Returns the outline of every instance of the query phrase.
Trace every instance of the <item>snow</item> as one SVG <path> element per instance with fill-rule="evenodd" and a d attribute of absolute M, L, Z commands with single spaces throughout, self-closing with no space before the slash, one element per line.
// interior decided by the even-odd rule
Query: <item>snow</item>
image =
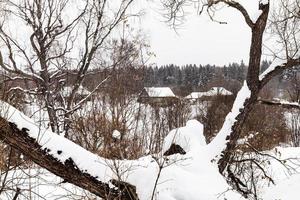
<path fill-rule="evenodd" d="M 175 95 L 169 87 L 146 87 L 143 89 L 145 89 L 149 96 L 150 97 L 175 97 Z"/>
<path fill-rule="evenodd" d="M 241 145 L 244 144 L 248 143 L 249 140 L 255 137 L 255 136 L 259 134 L 259 132 L 257 132 L 253 134 L 254 133 L 252 133 L 245 137 L 240 139 L 238 139 L 237 144 Z"/>
<path fill-rule="evenodd" d="M 15 194 L 15 188 L 17 187 L 21 189 L 21 195 L 19 195 L 18 200 L 29 200 L 27 199 L 37 200 L 41 199 L 52 200 L 63 199 L 61 200 L 82 199 L 87 198 L 92 195 L 85 192 L 81 189 L 77 187 L 67 183 L 62 183 L 63 181 L 62 179 L 52 174 L 48 171 L 40 168 L 36 166 L 32 166 L 32 168 L 11 170 L 8 174 L 7 179 L 8 183 L 7 190 L 2 192 L 0 195 L 0 200 L 11 200 Z M 8 188 L 13 187 L 10 189 Z"/>
<path fill-rule="evenodd" d="M 264 187 L 262 191 L 262 199 L 271 200 L 295 200 L 299 198 L 300 193 L 299 189 L 300 185 L 299 179 L 300 181 L 300 147 L 289 147 L 285 148 L 281 147 L 275 147 L 277 148 L 265 153 L 267 153 L 285 161 L 284 166 L 274 159 L 270 159 L 270 165 L 266 169 L 272 176 L 272 177 L 276 184 L 269 185 Z"/>
<path fill-rule="evenodd" d="M 105 166 L 106 160 L 99 157 L 93 154 L 72 142 L 68 140 L 61 136 L 51 132 L 50 130 L 46 130 L 37 126 L 33 121 L 15 108 L 11 106 L 4 102 L 1 102 L 1 116 L 14 123 L 21 129 L 25 127 L 29 129 L 28 134 L 31 137 L 37 140 L 42 147 L 42 149 L 49 149 L 50 151 L 49 153 L 63 163 L 69 158 L 72 158 L 76 164 L 82 171 L 86 171 L 93 176 L 103 178 L 99 181 L 108 181 L 106 171 L 107 171 Z M 62 153 L 58 155 L 58 151 L 62 151 Z"/>
<path fill-rule="evenodd" d="M 206 144 L 204 135 L 202 134 L 203 130 L 203 125 L 196 120 L 192 120 L 188 121 L 185 127 L 183 127 L 170 131 L 170 132 L 165 139 L 164 142 L 162 150 L 164 152 L 168 150 L 173 143 L 178 145 L 182 147 L 185 151 L 185 152 L 189 152 L 190 151 L 198 146 L 205 146 Z"/>
<path fill-rule="evenodd" d="M 4 102 L 1 102 L 1 116 L 16 124 L 20 128 L 26 127 L 30 136 L 37 139 L 43 148 L 47 148 L 51 150 L 49 153 L 62 162 L 71 157 L 79 168 L 96 177 L 101 181 L 107 182 L 111 179 L 117 177 L 116 170 L 111 166 L 118 166 L 122 179 L 136 186 L 138 195 L 141 200 L 149 200 L 154 193 L 154 199 L 161 200 L 222 200 L 226 199 L 235 200 L 243 200 L 240 194 L 232 190 L 218 170 L 216 163 L 211 162 L 212 156 L 221 151 L 225 143 L 225 137 L 229 132 L 236 117 L 239 113 L 239 109 L 243 108 L 244 102 L 251 94 L 245 82 L 243 86 L 238 94 L 232 110 L 226 118 L 224 125 L 217 136 L 211 143 L 207 145 L 203 133 L 203 125 L 195 120 L 188 121 L 185 126 L 171 131 L 164 140 L 162 153 L 146 156 L 136 160 L 108 160 L 91 153 L 70 141 L 58 135 L 43 129 L 35 125 L 32 120 L 13 107 Z M 266 169 L 273 174 L 276 185 L 265 185 L 261 188 L 262 194 L 262 199 L 267 200 L 281 199 L 284 200 L 291 200 L 299 196 L 300 179 L 299 170 L 299 161 L 292 160 L 287 163 L 295 169 L 293 173 L 289 173 L 285 167 L 272 159 L 270 164 Z M 63 194 L 67 196 L 68 192 L 74 190 L 76 194 L 80 194 L 80 190 L 72 188 L 70 184 L 63 185 L 58 183 L 62 180 L 56 178 L 48 173 L 44 178 L 49 180 L 51 184 L 43 182 L 38 179 L 36 185 L 41 196 L 46 195 L 47 199 L 57 199 L 59 195 Z M 267 153 L 283 159 L 300 157 L 300 148 L 277 148 Z M 168 149 L 172 143 L 178 144 L 186 151 L 185 155 L 177 154 L 166 157 L 161 155 Z M 158 179 L 155 192 L 153 192 L 154 187 L 157 177 Z M 56 150 L 62 150 L 62 154 L 58 155 Z M 28 184 L 24 183 L 21 188 L 25 188 Z M 160 165 L 162 168 L 159 178 Z M 117 135 L 117 129 L 113 134 Z M 6 199 L 2 195 L 0 199 Z M 58 188 L 59 184 L 62 188 Z"/>
<path fill-rule="evenodd" d="M 236 194 L 232 192 L 225 194 L 220 194 L 214 198 L 209 195 L 214 188 L 211 182 L 223 185 L 222 179 L 212 170 L 208 175 L 203 175 L 198 171 L 203 169 L 202 165 L 197 172 L 197 165 L 183 167 L 181 164 L 167 167 L 162 170 L 162 178 L 170 178 L 165 182 L 159 182 L 164 186 L 157 189 L 159 190 L 156 194 L 157 199 L 168 200 L 176 200 L 181 199 L 185 200 L 202 199 L 224 200 L 224 195 L 229 200 L 236 199 L 243 200 L 243 198 L 235 198 Z M 26 200 L 31 190 L 31 199 L 39 199 L 43 197 L 48 200 L 53 200 L 60 199 L 65 200 L 74 198 L 79 199 L 87 198 L 94 199 L 94 197 L 77 187 L 67 183 L 61 183 L 63 180 L 45 170 L 34 167 L 35 168 L 29 169 L 11 171 L 7 178 L 11 183 L 9 184 L 20 187 L 23 195 L 19 197 L 19 200 Z M 267 200 L 298 200 L 300 183 L 300 173 L 288 174 L 283 166 L 273 160 L 267 169 L 274 172 L 273 175 L 275 181 L 275 185 L 265 185 L 262 189 L 263 193 L 260 199 Z M 267 153 L 277 154 L 281 158 L 291 158 L 300 157 L 300 148 L 276 148 Z M 5 200 L 10 200 L 15 193 L 12 191 L 7 191 L 0 194 L 0 199 Z M 148 179 L 144 180 L 149 177 L 140 170 L 141 176 L 140 181 L 145 186 L 152 182 Z M 198 161 L 203 164 L 206 160 L 200 161 Z M 175 179 L 177 181 L 183 181 L 174 183 Z M 197 191 L 194 196 L 192 192 Z M 210 167 L 214 170 L 214 165 Z M 27 178 L 29 174 L 32 178 Z M 149 200 L 151 198 L 141 198 Z M 207 168 L 204 172 L 208 173 Z M 210 179 L 215 178 L 219 181 Z M 177 173 L 183 173 L 181 176 Z M 149 167 L 149 170 L 154 169 Z M 195 196 L 197 195 L 204 195 L 202 196 Z M 153 167 L 155 164 L 153 161 Z M 204 182 L 208 184 L 207 186 Z"/>
<path fill-rule="evenodd" d="M 282 99 L 278 99 L 281 104 L 285 105 L 298 106 L 300 109 L 300 104 L 297 102 L 290 102 L 286 100 Z"/>
<path fill-rule="evenodd" d="M 276 185 L 272 185 L 263 196 L 265 198 L 263 199 L 276 200 L 295 200 L 299 198 L 300 176 L 300 174 L 297 174 L 282 180 L 277 184 Z"/>
<path fill-rule="evenodd" d="M 120 139 L 121 138 L 121 134 L 118 130 L 114 130 L 112 134 L 112 137 L 116 139 Z"/>
<path fill-rule="evenodd" d="M 216 156 L 220 155 L 220 154 L 225 147 L 226 143 L 226 137 L 230 134 L 235 121 L 236 121 L 236 117 L 240 114 L 240 108 L 241 110 L 244 106 L 245 101 L 251 96 L 251 92 L 247 85 L 246 81 L 244 81 L 244 84 L 238 93 L 233 105 L 231 112 L 227 115 L 224 122 L 222 127 L 215 138 L 213 139 L 209 145 L 211 148 L 211 153 L 212 159 Z"/>
<path fill-rule="evenodd" d="M 213 200 L 226 198 L 232 200 L 238 199 L 240 200 L 244 199 L 238 194 L 231 190 L 222 175 L 218 172 L 218 168 L 211 162 L 209 154 L 209 149 L 205 142 L 205 139 L 203 135 L 203 125 L 195 120 L 189 120 L 185 126 L 171 131 L 165 139 L 162 153 L 169 148 L 172 143 L 178 144 L 186 151 L 186 155 L 177 154 L 170 156 L 166 159 L 165 157 L 158 157 L 158 161 L 152 162 L 150 164 L 147 168 L 141 168 L 133 172 L 136 175 L 145 177 L 137 179 L 136 185 L 147 185 L 141 191 L 138 190 L 141 199 L 151 199 L 151 192 L 153 187 L 152 183 L 156 179 L 158 172 L 158 168 L 157 163 L 164 163 L 158 183 L 154 199 L 171 200 L 175 199 L 200 200 Z"/>
<path fill-rule="evenodd" d="M 63 163 L 67 158 L 71 158 L 81 171 L 85 171 L 95 177 L 100 181 L 107 182 L 113 178 L 117 178 L 116 170 L 111 166 L 118 166 L 122 179 L 136 186 L 138 195 L 140 199 L 145 200 L 151 199 L 155 183 L 158 175 L 160 162 L 163 168 L 158 180 L 158 184 L 154 193 L 156 199 L 166 200 L 170 199 L 209 200 L 222 199 L 226 198 L 231 200 L 242 199 L 238 193 L 232 191 L 221 174 L 219 174 L 217 167 L 210 162 L 209 149 L 205 142 L 203 134 L 203 126 L 195 120 L 188 121 L 186 126 L 172 131 L 164 142 L 165 150 L 170 145 L 170 141 L 174 140 L 179 144 L 183 145 L 183 149 L 187 150 L 187 154 L 183 155 L 173 155 L 166 158 L 161 154 L 145 156 L 139 159 L 130 161 L 128 160 L 110 160 L 102 158 L 89 152 L 72 142 L 50 131 L 40 128 L 34 124 L 32 120 L 13 107 L 6 103 L 2 102 L 1 116 L 16 124 L 20 129 L 24 127 L 29 129 L 28 133 L 30 137 L 35 138 L 43 148 L 47 148 L 51 150 L 49 153 Z M 60 154 L 56 153 L 59 149 L 63 152 Z M 200 191 L 199 188 L 206 188 Z"/>
<path fill-rule="evenodd" d="M 274 59 L 270 66 L 262 73 L 261 74 L 259 77 L 259 80 L 263 80 L 265 76 L 276 69 L 276 68 L 285 64 L 285 60 L 284 60 L 277 58 L 275 59 Z"/>
<path fill-rule="evenodd" d="M 232 95 L 232 92 L 229 91 L 222 87 L 212 87 L 209 91 L 205 92 L 193 92 L 189 95 L 184 98 L 187 99 L 198 99 L 202 97 L 208 96 L 225 95 Z"/>
<path fill-rule="evenodd" d="M 260 0 L 260 3 L 264 5 L 267 5 L 269 2 L 269 0 Z"/>

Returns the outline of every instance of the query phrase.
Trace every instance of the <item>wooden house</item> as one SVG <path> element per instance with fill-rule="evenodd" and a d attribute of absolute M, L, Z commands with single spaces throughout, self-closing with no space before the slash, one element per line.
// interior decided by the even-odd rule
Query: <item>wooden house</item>
<path fill-rule="evenodd" d="M 140 94 L 138 98 L 138 102 L 144 104 L 148 104 L 154 107 L 166 107 L 171 106 L 178 103 L 179 101 L 179 99 L 173 92 L 169 87 L 145 87 Z"/>
<path fill-rule="evenodd" d="M 205 92 L 193 92 L 187 96 L 186 95 L 185 100 L 195 101 L 200 100 L 208 100 L 215 96 L 220 95 L 228 96 L 233 95 L 233 93 L 227 90 L 223 87 L 212 87 L 211 89 Z"/>

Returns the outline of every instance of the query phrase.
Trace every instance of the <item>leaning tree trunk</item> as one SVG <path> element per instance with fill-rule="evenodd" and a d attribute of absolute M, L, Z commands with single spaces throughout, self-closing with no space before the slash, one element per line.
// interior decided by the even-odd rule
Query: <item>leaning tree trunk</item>
<path fill-rule="evenodd" d="M 135 186 L 125 182 L 114 180 L 114 179 L 109 182 L 116 187 L 112 187 L 107 183 L 101 182 L 96 178 L 87 173 L 80 170 L 71 158 L 67 159 L 64 163 L 61 162 L 56 158 L 49 154 L 48 154 L 47 150 L 43 149 L 37 141 L 29 136 L 26 127 L 21 130 L 13 123 L 9 122 L 4 118 L 0 117 L 0 139 L 12 147 L 20 151 L 31 160 L 40 166 L 48 170 L 54 174 L 64 179 L 65 182 L 68 182 L 80 187 L 102 198 L 109 200 L 121 199 L 124 200 L 137 200 L 138 198 L 136 192 Z"/>
<path fill-rule="evenodd" d="M 228 138 L 226 138 L 228 141 L 224 150 L 221 155 L 221 158 L 218 163 L 219 165 L 219 171 L 223 174 L 227 167 L 231 164 L 231 160 L 233 157 L 233 152 L 237 145 L 237 140 L 240 138 L 241 130 L 246 119 L 249 114 L 254 106 L 257 102 L 258 95 L 261 88 L 261 84 L 259 78 L 261 57 L 262 53 L 262 43 L 264 31 L 265 30 L 268 17 L 269 9 L 269 4 L 259 8 L 262 10 L 262 13 L 257 20 L 256 23 L 251 26 L 252 34 L 249 59 L 249 65 L 247 75 L 247 85 L 252 93 L 249 98 L 245 100 L 244 105 L 240 112 L 236 118 L 236 122 L 232 126 L 231 132 Z"/>

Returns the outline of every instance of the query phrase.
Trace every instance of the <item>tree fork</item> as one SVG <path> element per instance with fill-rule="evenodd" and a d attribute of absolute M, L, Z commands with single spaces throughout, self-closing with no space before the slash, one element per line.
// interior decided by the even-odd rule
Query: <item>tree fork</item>
<path fill-rule="evenodd" d="M 251 92 L 251 97 L 244 102 L 244 107 L 236 118 L 236 121 L 233 126 L 231 133 L 227 139 L 228 141 L 225 149 L 221 154 L 221 158 L 218 162 L 219 166 L 219 170 L 222 175 L 228 165 L 230 165 L 234 150 L 237 145 L 237 141 L 239 138 L 243 124 L 257 101 L 259 92 L 261 88 L 260 85 L 259 75 L 260 71 L 260 64 L 262 52 L 262 43 L 264 30 L 265 30 L 268 17 L 269 9 L 269 4 L 259 8 L 263 11 L 254 25 L 250 27 L 252 31 L 252 35 L 251 42 L 249 60 L 249 64 L 246 81 L 249 88 Z"/>

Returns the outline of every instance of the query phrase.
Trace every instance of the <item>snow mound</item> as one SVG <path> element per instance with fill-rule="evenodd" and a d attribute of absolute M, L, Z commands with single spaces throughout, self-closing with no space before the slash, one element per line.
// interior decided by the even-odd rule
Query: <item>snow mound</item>
<path fill-rule="evenodd" d="M 121 133 L 117 130 L 113 130 L 112 137 L 115 139 L 119 139 L 117 140 L 121 139 Z"/>
<path fill-rule="evenodd" d="M 170 132 L 165 139 L 164 142 L 162 151 L 165 152 L 170 148 L 172 144 L 176 144 L 183 148 L 186 152 L 188 152 L 192 149 L 197 148 L 200 146 L 204 146 L 206 145 L 205 138 L 203 134 L 203 125 L 199 122 L 196 120 L 190 120 L 186 123 L 185 127 L 178 128 L 171 131 Z"/>

